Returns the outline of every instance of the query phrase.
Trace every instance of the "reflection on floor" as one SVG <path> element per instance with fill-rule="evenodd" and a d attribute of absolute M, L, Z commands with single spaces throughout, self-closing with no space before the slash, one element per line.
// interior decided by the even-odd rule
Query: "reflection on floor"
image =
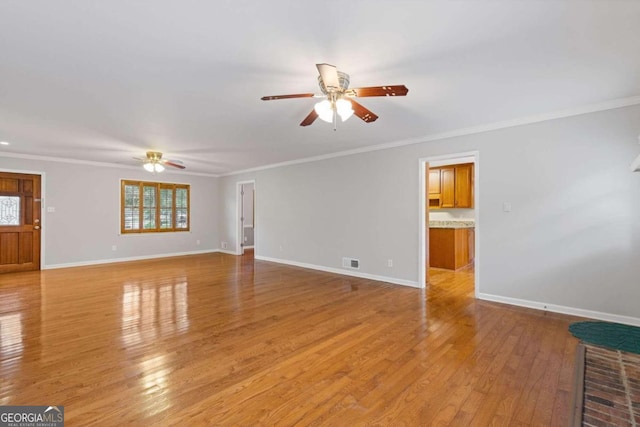
<path fill-rule="evenodd" d="M 432 270 L 430 285 L 425 290 L 254 260 L 252 254 L 241 256 L 212 253 L 199 255 L 28 273 L 0 275 L 0 405 L 64 405 L 68 425 L 356 425 L 366 423 L 381 425 L 566 425 L 569 411 L 576 340 L 566 331 L 572 317 L 479 301 L 473 297 L 472 272 Z"/>
<path fill-rule="evenodd" d="M 474 292 L 474 279 L 475 269 L 474 264 L 470 264 L 470 265 L 455 271 L 446 269 L 436 268 L 429 268 L 429 282 L 432 286 L 435 285 L 439 287 L 444 286 L 448 284 L 453 285 L 455 284 L 458 288 L 456 292 L 459 294 L 463 294 L 469 292 L 472 296 Z"/>

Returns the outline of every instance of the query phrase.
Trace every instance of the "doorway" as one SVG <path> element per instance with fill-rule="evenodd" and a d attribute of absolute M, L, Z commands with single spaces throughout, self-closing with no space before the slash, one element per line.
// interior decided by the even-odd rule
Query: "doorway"
<path fill-rule="evenodd" d="M 40 270 L 41 236 L 41 175 L 0 172 L 0 273 Z"/>
<path fill-rule="evenodd" d="M 419 159 L 420 169 L 420 243 L 419 278 L 421 287 L 425 287 L 430 282 L 429 273 L 450 273 L 465 272 L 473 281 L 473 289 L 476 296 L 479 292 L 479 265 L 480 256 L 478 232 L 479 228 L 479 152 L 467 152 Z"/>
<path fill-rule="evenodd" d="M 243 255 L 246 249 L 254 250 L 255 246 L 255 180 L 243 181 L 237 183 L 237 222 L 236 245 L 236 254 Z"/>

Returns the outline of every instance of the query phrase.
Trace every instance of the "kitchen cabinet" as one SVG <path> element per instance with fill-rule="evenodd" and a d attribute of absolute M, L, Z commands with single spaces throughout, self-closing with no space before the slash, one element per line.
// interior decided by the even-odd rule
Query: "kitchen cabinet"
<path fill-rule="evenodd" d="M 473 164 L 462 164 L 455 166 L 455 208 L 473 208 Z"/>
<path fill-rule="evenodd" d="M 428 187 L 428 194 L 441 194 L 441 189 L 440 168 L 429 168 Z"/>
<path fill-rule="evenodd" d="M 449 208 L 473 208 L 473 183 L 474 167 L 473 163 L 465 163 L 467 164 L 452 165 L 429 169 L 429 177 L 428 196 L 430 209 Z"/>
<path fill-rule="evenodd" d="M 428 202 L 427 209 L 440 208 L 441 186 L 441 176 L 439 168 L 432 168 L 428 170 Z"/>
<path fill-rule="evenodd" d="M 455 208 L 455 167 L 445 167 L 441 169 L 441 199 L 440 208 Z"/>
<path fill-rule="evenodd" d="M 474 228 L 429 228 L 429 267 L 457 270 L 470 264 L 474 261 L 475 233 Z"/>

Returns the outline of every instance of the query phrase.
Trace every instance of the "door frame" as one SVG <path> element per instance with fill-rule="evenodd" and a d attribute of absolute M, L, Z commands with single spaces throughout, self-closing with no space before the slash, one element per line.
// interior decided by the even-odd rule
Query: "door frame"
<path fill-rule="evenodd" d="M 427 219 L 428 212 L 426 206 L 428 194 L 426 168 L 427 163 L 439 162 L 466 157 L 474 157 L 474 182 L 473 180 L 474 194 L 475 226 L 475 239 L 474 284 L 474 294 L 477 299 L 480 292 L 480 262 L 481 258 L 480 247 L 480 190 L 479 185 L 480 155 L 478 150 L 474 151 L 461 152 L 442 155 L 423 157 L 419 159 L 419 246 L 419 272 L 418 283 L 420 288 L 426 288 L 426 279 L 427 247 L 428 241 L 427 232 L 428 228 Z"/>
<path fill-rule="evenodd" d="M 40 234 L 40 266 L 38 271 L 45 270 L 46 268 L 45 249 L 46 230 L 45 205 L 46 176 L 44 171 L 27 170 L 17 169 L 0 168 L 0 172 L 30 175 L 40 175 L 40 196 L 41 201 L 40 206 L 40 225 L 41 229 Z"/>
<path fill-rule="evenodd" d="M 253 184 L 254 194 L 254 202 L 253 206 L 254 222 L 256 217 L 257 194 L 256 187 L 256 179 L 251 180 L 237 181 L 236 184 L 236 244 L 235 255 L 244 255 L 243 237 L 244 233 L 242 221 L 240 219 L 243 214 L 243 204 L 241 190 L 242 192 L 242 185 L 249 184 Z M 257 240 L 254 232 L 254 254 L 257 247 Z M 255 229 L 255 222 L 254 224 L 254 231 Z"/>

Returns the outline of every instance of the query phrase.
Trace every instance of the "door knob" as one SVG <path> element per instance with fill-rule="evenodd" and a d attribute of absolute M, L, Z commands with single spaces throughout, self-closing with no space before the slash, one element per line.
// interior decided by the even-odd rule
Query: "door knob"
<path fill-rule="evenodd" d="M 39 230 L 40 228 L 40 226 L 36 226 L 38 225 L 34 226 L 35 231 L 36 230 Z"/>

